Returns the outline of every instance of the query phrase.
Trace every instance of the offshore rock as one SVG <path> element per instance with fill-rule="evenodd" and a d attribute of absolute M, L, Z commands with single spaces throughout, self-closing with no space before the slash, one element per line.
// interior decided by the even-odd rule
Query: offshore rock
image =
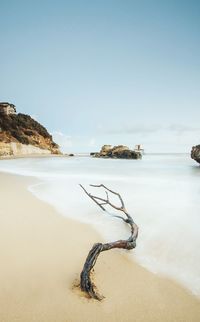
<path fill-rule="evenodd" d="M 139 152 L 135 152 L 134 150 L 130 150 L 127 146 L 121 145 L 116 146 L 112 147 L 111 145 L 104 145 L 101 149 L 99 153 L 92 153 L 92 156 L 102 158 L 106 158 L 125 159 L 141 159 L 142 157 L 141 153 Z"/>
<path fill-rule="evenodd" d="M 200 145 L 195 145 L 197 146 L 193 146 L 191 152 L 191 158 L 193 159 L 200 164 Z"/>

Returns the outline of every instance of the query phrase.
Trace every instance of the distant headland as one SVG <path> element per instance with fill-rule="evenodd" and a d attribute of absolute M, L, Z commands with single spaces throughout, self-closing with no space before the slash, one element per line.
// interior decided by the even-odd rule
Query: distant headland
<path fill-rule="evenodd" d="M 193 159 L 200 164 L 200 145 L 195 145 L 197 146 L 193 146 L 191 152 L 191 158 Z"/>

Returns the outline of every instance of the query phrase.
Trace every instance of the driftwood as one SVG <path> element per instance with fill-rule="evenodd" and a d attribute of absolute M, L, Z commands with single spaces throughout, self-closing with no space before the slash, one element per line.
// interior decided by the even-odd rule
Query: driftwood
<path fill-rule="evenodd" d="M 91 280 L 91 271 L 95 264 L 98 257 L 101 252 L 109 250 L 115 248 L 120 248 L 130 250 L 136 247 L 136 241 L 138 234 L 138 226 L 134 222 L 132 218 L 128 213 L 126 209 L 122 198 L 120 194 L 116 192 L 111 190 L 101 183 L 100 185 L 89 185 L 92 187 L 101 188 L 105 188 L 106 197 L 105 199 L 91 194 L 81 185 L 80 186 L 89 197 L 104 211 L 106 211 L 105 206 L 109 206 L 123 213 L 125 217 L 118 215 L 114 216 L 122 220 L 130 226 L 131 233 L 130 237 L 126 240 L 119 240 L 112 242 L 103 244 L 99 243 L 94 244 L 87 257 L 82 271 L 80 277 L 80 282 L 81 290 L 87 293 L 90 297 L 102 301 L 103 297 L 99 295 L 94 284 Z M 116 206 L 110 201 L 109 196 L 111 194 L 116 195 L 120 201 L 121 206 Z"/>

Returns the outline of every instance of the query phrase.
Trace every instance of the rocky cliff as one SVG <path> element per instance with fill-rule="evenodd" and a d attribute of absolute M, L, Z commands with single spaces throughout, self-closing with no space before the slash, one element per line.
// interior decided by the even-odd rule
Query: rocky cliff
<path fill-rule="evenodd" d="M 12 155 L 39 154 L 60 154 L 59 148 L 57 144 L 53 141 L 52 137 L 48 132 L 44 126 L 43 126 L 28 115 L 22 114 L 10 114 L 0 113 L 0 156 Z"/>
<path fill-rule="evenodd" d="M 134 150 L 130 150 L 127 146 L 120 145 L 112 147 L 111 145 L 104 145 L 101 149 L 99 153 L 92 153 L 91 155 L 95 157 L 110 158 L 130 159 L 141 159 L 142 157 L 141 153 L 139 152 L 135 152 Z"/>
<path fill-rule="evenodd" d="M 191 158 L 193 159 L 200 164 L 200 145 L 196 145 L 198 146 L 193 146 L 191 152 Z"/>

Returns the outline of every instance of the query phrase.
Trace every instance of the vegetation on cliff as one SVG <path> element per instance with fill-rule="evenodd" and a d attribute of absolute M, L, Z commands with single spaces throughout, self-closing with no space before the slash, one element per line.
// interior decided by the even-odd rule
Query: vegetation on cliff
<path fill-rule="evenodd" d="M 11 114 L 7 115 L 3 113 L 0 113 L 0 142 L 9 143 L 16 142 L 27 145 L 32 145 L 38 147 L 42 149 L 46 149 L 51 151 L 51 153 L 56 153 L 56 154 L 60 153 L 58 145 L 53 141 L 52 136 L 48 132 L 45 127 L 32 118 L 28 115 L 22 114 L 21 113 L 17 114 Z"/>

